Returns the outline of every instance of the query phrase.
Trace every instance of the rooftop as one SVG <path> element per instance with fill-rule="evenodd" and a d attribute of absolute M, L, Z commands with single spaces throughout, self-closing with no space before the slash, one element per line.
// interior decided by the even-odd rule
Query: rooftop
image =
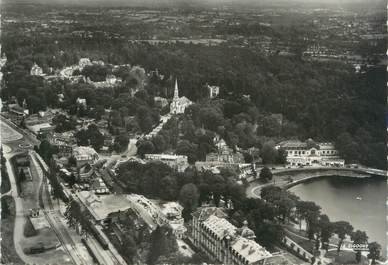
<path fill-rule="evenodd" d="M 132 207 L 129 200 L 128 200 L 126 195 L 112 195 L 114 194 L 109 195 L 97 196 L 89 191 L 81 191 L 76 194 L 79 199 L 82 203 L 82 204 L 86 206 L 95 219 L 98 221 L 106 219 L 110 213 L 121 211 L 124 211 Z"/>
<path fill-rule="evenodd" d="M 54 127 L 48 123 L 42 123 L 38 124 L 32 125 L 27 125 L 27 128 L 33 132 L 34 134 L 38 134 L 41 130 L 49 130 L 54 129 Z"/>
<path fill-rule="evenodd" d="M 168 160 L 173 160 L 181 158 L 182 159 L 187 159 L 187 156 L 181 155 L 162 154 L 145 154 L 145 158 L 148 159 L 155 159 L 155 158 L 159 159 Z"/>
<path fill-rule="evenodd" d="M 203 207 L 192 215 L 197 216 L 200 221 L 202 221 L 204 226 L 212 232 L 217 235 L 220 240 L 225 238 L 230 240 L 230 245 L 232 249 L 244 258 L 248 263 L 246 264 L 254 264 L 259 261 L 268 258 L 272 256 L 267 250 L 253 240 L 254 236 L 254 232 L 247 227 L 247 222 L 244 222 L 244 226 L 241 228 L 237 228 L 226 219 L 226 215 L 221 208 L 211 207 Z"/>
<path fill-rule="evenodd" d="M 78 146 L 73 149 L 73 154 L 76 158 L 77 159 L 87 159 L 94 156 L 98 156 L 97 152 L 91 147 L 82 146 Z"/>
<path fill-rule="evenodd" d="M 224 218 L 220 218 L 214 215 L 211 215 L 208 219 L 203 222 L 203 223 L 208 229 L 214 233 L 221 239 L 229 235 L 229 236 L 233 236 L 236 232 L 237 228 L 225 219 Z"/>
<path fill-rule="evenodd" d="M 40 216 L 36 217 L 30 218 L 31 223 L 34 229 L 37 231 L 44 228 L 49 228 L 51 227 L 48 222 L 45 216 Z"/>
<path fill-rule="evenodd" d="M 272 256 L 267 250 L 254 241 L 252 240 L 247 239 L 243 237 L 238 237 L 232 244 L 231 246 L 233 250 L 234 250 L 238 253 L 248 261 L 248 264 L 253 264 L 259 261 L 264 259 L 269 258 Z"/>
<path fill-rule="evenodd" d="M 206 220 L 208 218 L 212 215 L 214 215 L 221 218 L 226 218 L 227 216 L 227 214 L 221 209 L 223 208 L 211 207 L 202 207 L 197 210 L 197 211 L 193 213 L 193 216 L 197 217 L 200 221 Z"/>

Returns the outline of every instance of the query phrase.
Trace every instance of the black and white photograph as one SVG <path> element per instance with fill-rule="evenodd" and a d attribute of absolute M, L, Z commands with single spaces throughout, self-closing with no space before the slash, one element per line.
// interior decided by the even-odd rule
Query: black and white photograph
<path fill-rule="evenodd" d="M 13 265 L 299 265 L 388 265 L 388 194 L 387 171 L 388 159 L 387 0 L 0 0 L 0 161 L 1 177 L 0 264 Z"/>

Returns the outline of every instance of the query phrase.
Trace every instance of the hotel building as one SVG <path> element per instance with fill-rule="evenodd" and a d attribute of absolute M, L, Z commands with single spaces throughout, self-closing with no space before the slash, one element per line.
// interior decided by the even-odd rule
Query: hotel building
<path fill-rule="evenodd" d="M 254 241 L 255 235 L 253 231 L 249 229 L 246 221 L 242 228 L 237 228 L 226 219 L 227 215 L 219 208 L 213 207 L 203 207 L 191 215 L 193 215 L 191 237 L 192 243 L 216 263 L 220 263 L 230 265 L 254 265 L 265 264 L 265 261 L 272 256 L 267 250 Z"/>
<path fill-rule="evenodd" d="M 278 144 L 277 148 L 281 148 L 285 150 L 287 154 L 287 163 L 292 166 L 344 166 L 345 162 L 344 160 L 340 158 L 339 153 L 335 148 L 334 144 L 330 143 L 317 143 L 310 139 L 304 142 L 298 141 L 285 141 Z"/>

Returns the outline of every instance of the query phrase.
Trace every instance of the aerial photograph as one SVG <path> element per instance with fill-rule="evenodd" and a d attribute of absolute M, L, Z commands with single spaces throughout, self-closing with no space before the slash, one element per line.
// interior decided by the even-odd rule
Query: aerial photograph
<path fill-rule="evenodd" d="M 0 0 L 0 135 L 1 175 L 0 264 L 19 265 L 181 265 L 362 265 L 387 264 L 388 211 L 387 166 L 388 113 L 387 102 L 387 0 Z"/>

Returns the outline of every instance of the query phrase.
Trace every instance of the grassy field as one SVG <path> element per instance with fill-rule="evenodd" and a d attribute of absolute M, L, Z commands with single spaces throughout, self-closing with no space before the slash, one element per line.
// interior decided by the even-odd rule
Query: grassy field
<path fill-rule="evenodd" d="M 6 216 L 2 213 L 1 226 L 1 230 L 0 234 L 2 239 L 1 244 L 1 254 L 2 252 L 1 259 L 2 263 L 9 264 L 24 264 L 16 252 L 14 247 L 13 234 L 14 225 L 15 217 L 15 207 L 13 199 L 9 196 L 4 196 L 6 197 L 1 198 L 2 202 L 2 206 L 5 202 L 8 206 L 9 212 Z"/>

